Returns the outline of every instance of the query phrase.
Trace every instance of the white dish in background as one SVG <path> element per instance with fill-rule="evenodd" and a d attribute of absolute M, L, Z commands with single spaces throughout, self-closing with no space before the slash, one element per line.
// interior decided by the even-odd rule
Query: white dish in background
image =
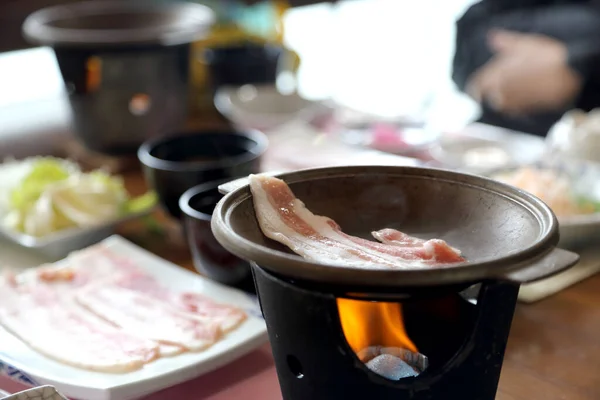
<path fill-rule="evenodd" d="M 470 172 L 482 173 L 514 164 L 529 164 L 537 162 L 542 159 L 546 151 L 546 146 L 543 138 L 527 134 L 500 129 L 486 129 L 484 133 L 480 135 L 468 134 L 442 140 L 430 150 L 431 157 L 444 167 Z"/>
<path fill-rule="evenodd" d="M 280 93 L 275 85 L 245 85 L 240 87 L 224 86 L 217 90 L 214 101 L 216 109 L 240 129 L 248 129 L 269 130 L 295 119 L 302 119 L 309 120 L 322 114 L 326 114 L 330 110 L 324 104 L 306 99 L 295 93 L 287 94 Z"/>
<path fill-rule="evenodd" d="M 238 290 L 221 285 L 170 263 L 138 247 L 118 236 L 112 236 L 102 242 L 114 252 L 134 259 L 165 286 L 173 290 L 198 292 L 222 303 L 240 307 L 248 313 L 248 318 L 240 326 L 207 350 L 197 353 L 185 353 L 174 357 L 159 359 L 146 365 L 140 370 L 125 374 L 110 374 L 93 372 L 68 366 L 52 360 L 34 351 L 17 338 L 0 327 L 0 372 L 20 382 L 30 386 L 51 385 L 69 398 L 92 400 L 128 400 L 140 397 L 194 378 L 223 366 L 248 353 L 267 341 L 266 326 L 254 297 Z"/>
<path fill-rule="evenodd" d="M 37 252 L 51 260 L 58 260 L 63 258 L 73 251 L 85 248 L 94 244 L 114 234 L 117 225 L 138 218 L 149 215 L 153 210 L 148 210 L 138 213 L 133 213 L 113 221 L 109 221 L 104 224 L 85 228 L 74 228 L 56 232 L 42 237 L 37 237 L 24 234 L 10 230 L 0 225 L 0 236 L 14 243 Z"/>
<path fill-rule="evenodd" d="M 58 260 L 67 256 L 70 252 L 87 247 L 104 239 L 115 233 L 116 226 L 127 221 L 149 215 L 154 209 L 149 209 L 136 213 L 132 213 L 116 219 L 107 221 L 98 225 L 82 228 L 77 227 L 61 230 L 42 237 L 38 237 L 26 234 L 7 228 L 4 224 L 4 218 L 8 212 L 8 196 L 11 191 L 30 171 L 31 163 L 19 161 L 5 161 L 0 167 L 0 237 L 25 248 L 33 250 L 51 260 Z M 34 160 L 39 157 L 32 157 L 28 160 Z M 67 164 L 71 162 L 67 160 L 63 161 Z"/>
<path fill-rule="evenodd" d="M 520 168 L 526 165 L 553 170 L 563 173 L 568 177 L 574 194 L 578 197 L 584 198 L 600 205 L 600 164 L 582 161 L 571 160 L 565 161 L 556 160 L 554 161 L 541 161 L 529 164 L 508 166 L 484 173 L 485 176 L 491 177 Z M 576 248 L 588 245 L 594 241 L 600 239 L 600 211 L 595 213 L 576 215 L 572 216 L 558 217 L 560 236 L 560 241 L 559 246 L 569 248 Z"/>
<path fill-rule="evenodd" d="M 554 156 L 559 156 L 565 158 L 578 159 L 596 162 L 600 162 L 600 109 L 595 109 L 587 113 L 581 110 L 572 110 L 564 114 L 562 118 L 556 123 L 550 129 L 546 138 L 547 146 Z"/>

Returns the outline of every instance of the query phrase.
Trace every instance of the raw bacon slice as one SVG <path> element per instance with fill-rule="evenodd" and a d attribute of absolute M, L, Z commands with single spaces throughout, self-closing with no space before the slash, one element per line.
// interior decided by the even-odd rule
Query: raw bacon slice
<path fill-rule="evenodd" d="M 73 291 L 92 283 L 97 282 L 113 280 L 118 276 L 123 274 L 127 274 L 131 280 L 144 279 L 148 275 L 140 269 L 135 269 L 131 266 L 125 265 L 120 268 L 113 264 L 106 262 L 108 257 L 101 257 L 105 252 L 103 245 L 97 245 L 87 249 L 72 253 L 61 265 L 50 265 L 38 267 L 36 273 L 37 282 L 48 284 L 56 289 L 61 289 L 67 291 Z M 171 357 L 182 353 L 187 350 L 181 346 L 163 343 L 158 343 L 159 355 L 162 357 Z M 28 278 L 32 278 L 29 274 Z"/>
<path fill-rule="evenodd" d="M 378 231 L 372 232 L 372 236 L 376 239 L 383 243 L 403 247 L 418 247 L 422 246 L 425 240 L 413 237 L 397 230 L 393 229 L 386 228 Z"/>
<path fill-rule="evenodd" d="M 181 293 L 171 298 L 171 303 L 175 305 L 180 309 L 186 310 L 191 315 L 198 318 L 212 319 L 219 323 L 220 328 L 225 332 L 229 332 L 238 327 L 241 323 L 248 318 L 245 312 L 237 308 L 217 303 L 206 297 L 196 293 Z"/>
<path fill-rule="evenodd" d="M 425 240 L 414 237 L 394 229 L 387 228 L 377 231 L 371 233 L 373 237 L 385 244 L 391 245 L 404 248 L 409 247 L 421 247 L 433 257 L 437 262 L 444 263 L 462 262 L 464 259 L 461 255 L 460 250 L 450 246 L 445 242 L 439 239 L 435 239 Z"/>
<path fill-rule="evenodd" d="M 213 345 L 221 336 L 220 321 L 202 320 L 192 317 L 157 299 L 140 292 L 114 285 L 98 284 L 89 286 L 78 292 L 76 298 L 79 303 L 97 315 L 131 334 L 137 335 L 171 345 L 180 346 L 191 351 L 199 351 Z"/>
<path fill-rule="evenodd" d="M 180 311 L 186 313 L 187 316 L 201 321 L 218 323 L 223 333 L 230 332 L 246 320 L 247 316 L 245 312 L 238 308 L 218 303 L 207 297 L 197 293 L 187 292 L 172 292 L 166 289 L 159 284 L 154 277 L 148 275 L 143 277 L 138 276 L 123 275 L 113 283 L 119 286 L 125 288 L 147 294 L 166 303 Z"/>
<path fill-rule="evenodd" d="M 99 372 L 112 373 L 123 373 L 136 370 L 157 357 L 159 351 L 157 343 L 128 334 L 102 321 L 79 306 L 71 297 L 59 296 L 47 287 L 33 284 L 18 288 L 4 280 L 0 284 L 0 324 L 36 351 L 59 362 L 76 367 Z"/>
<path fill-rule="evenodd" d="M 80 276 L 79 269 L 83 275 L 87 275 L 87 278 L 78 278 L 78 281 L 108 279 L 113 283 L 121 287 L 140 292 L 165 302 L 183 312 L 189 313 L 188 317 L 195 318 L 206 323 L 218 322 L 223 333 L 229 332 L 241 324 L 247 317 L 246 313 L 238 308 L 218 303 L 200 294 L 187 292 L 182 293 L 169 291 L 158 283 L 155 278 L 147 273 L 132 260 L 120 256 L 105 248 L 95 248 L 92 254 L 81 253 L 73 257 L 74 262 L 79 268 L 76 276 Z"/>
<path fill-rule="evenodd" d="M 336 222 L 327 217 L 315 215 L 296 197 L 286 183 L 279 179 L 271 177 L 252 175 L 249 178 L 256 215 L 261 229 L 266 236 L 287 246 L 296 253 L 307 259 L 322 263 L 372 269 L 398 269 L 417 268 L 427 266 L 440 266 L 465 261 L 458 252 L 442 240 L 434 239 L 420 242 L 416 237 L 410 245 L 402 246 L 375 242 L 344 234 Z"/>
<path fill-rule="evenodd" d="M 141 277 L 137 276 L 135 277 L 124 275 L 114 283 L 121 287 L 147 294 L 168 304 L 181 312 L 185 312 L 188 317 L 201 321 L 217 323 L 224 334 L 233 330 L 246 320 L 247 316 L 245 312 L 238 308 L 218 303 L 204 296 L 197 293 L 185 292 L 179 293 L 170 291 L 159 285 L 157 281 L 151 276 Z"/>

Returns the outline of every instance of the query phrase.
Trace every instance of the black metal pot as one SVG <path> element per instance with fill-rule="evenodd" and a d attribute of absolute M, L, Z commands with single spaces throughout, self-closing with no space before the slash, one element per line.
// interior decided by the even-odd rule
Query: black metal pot
<path fill-rule="evenodd" d="M 85 146 L 95 151 L 112 154 L 133 153 L 145 139 L 177 131 L 186 120 L 188 105 L 188 76 L 190 60 L 190 43 L 206 33 L 214 19 L 212 11 L 207 7 L 191 3 L 151 4 L 144 2 L 104 1 L 100 2 L 92 1 L 46 8 L 29 15 L 23 26 L 24 35 L 30 42 L 53 47 L 68 93 L 73 113 L 75 133 Z"/>
<path fill-rule="evenodd" d="M 221 180 L 208 182 L 191 188 L 182 195 L 179 201 L 179 205 L 182 212 L 182 220 L 186 237 L 192 256 L 193 263 L 197 271 L 202 275 L 221 283 L 255 293 L 255 288 L 249 263 L 233 255 L 223 248 L 215 239 L 211 229 L 211 219 L 214 208 L 223 196 L 217 189 L 220 185 L 232 179 Z"/>
<path fill-rule="evenodd" d="M 448 268 L 377 270 L 326 265 L 304 259 L 263 235 L 255 218 L 252 197 L 248 186 L 241 186 L 225 196 L 215 208 L 212 219 L 212 228 L 216 238 L 226 249 L 239 257 L 252 261 L 271 272 L 299 280 L 328 285 L 330 291 L 337 285 L 342 292 L 375 292 L 380 295 L 387 290 L 396 294 L 401 287 L 408 293 L 410 288 L 416 288 L 421 294 L 426 287 L 459 286 L 487 280 L 496 280 L 519 284 L 537 281 L 567 269 L 578 261 L 579 255 L 556 247 L 559 239 L 558 225 L 555 215 L 541 200 L 516 188 L 482 177 L 435 169 L 404 167 L 370 166 L 350 166 L 312 169 L 279 174 L 314 214 L 328 216 L 338 223 L 347 234 L 368 238 L 368 233 L 385 227 L 397 229 L 417 237 L 440 238 L 460 249 L 468 261 Z"/>

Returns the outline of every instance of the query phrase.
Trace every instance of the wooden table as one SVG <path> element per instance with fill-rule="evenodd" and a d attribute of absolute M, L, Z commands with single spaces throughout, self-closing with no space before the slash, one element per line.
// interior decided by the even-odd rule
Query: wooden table
<path fill-rule="evenodd" d="M 519 304 L 516 310 L 501 377 L 497 400 L 599 400 L 600 394 L 600 275 L 596 275 L 552 297 L 531 305 Z M 269 346 L 265 345 L 256 351 L 231 364 L 197 379 L 162 391 L 149 396 L 144 400 L 165 400 L 173 398 L 183 398 L 191 400 L 223 400 L 244 398 L 250 400 L 272 400 L 281 399 L 275 370 Z M 193 267 L 188 250 L 182 240 L 177 224 L 169 220 L 163 215 L 156 215 L 164 229 L 150 229 L 140 221 L 124 226 L 120 234 L 164 258 L 193 271 Z M 138 170 L 125 174 L 127 188 L 134 194 L 142 194 L 147 188 Z M 21 386 L 0 377 L 0 386 L 12 391 L 23 390 Z"/>
<path fill-rule="evenodd" d="M 596 275 L 552 297 L 531 305 L 519 304 L 516 310 L 504 363 L 497 400 L 504 400 L 596 400 L 600 399 L 600 275 Z M 186 268 L 194 270 L 185 246 L 173 252 L 175 244 L 149 248 L 164 257 Z M 130 190 L 135 193 L 142 193 L 145 189 L 144 183 L 138 173 L 130 173 L 127 177 L 127 183 Z M 273 369 L 268 385 L 277 384 Z M 171 234 L 172 240 L 177 243 L 177 235 Z M 264 362 L 264 354 L 259 358 Z M 247 371 L 249 377 L 253 371 Z M 246 379 L 243 375 L 238 378 Z M 272 390 L 279 390 L 276 386 Z M 264 378 L 261 385 L 265 384 Z"/>

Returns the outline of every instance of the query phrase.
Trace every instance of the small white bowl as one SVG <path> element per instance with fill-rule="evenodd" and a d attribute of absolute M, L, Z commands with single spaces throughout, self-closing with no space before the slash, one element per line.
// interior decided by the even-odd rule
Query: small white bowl
<path fill-rule="evenodd" d="M 216 109 L 232 122 L 238 129 L 247 129 L 270 130 L 295 119 L 310 120 L 328 111 L 327 107 L 322 103 L 305 99 L 296 93 L 286 94 L 279 92 L 275 85 L 246 85 L 239 87 L 224 86 L 218 89 L 214 100 Z"/>

